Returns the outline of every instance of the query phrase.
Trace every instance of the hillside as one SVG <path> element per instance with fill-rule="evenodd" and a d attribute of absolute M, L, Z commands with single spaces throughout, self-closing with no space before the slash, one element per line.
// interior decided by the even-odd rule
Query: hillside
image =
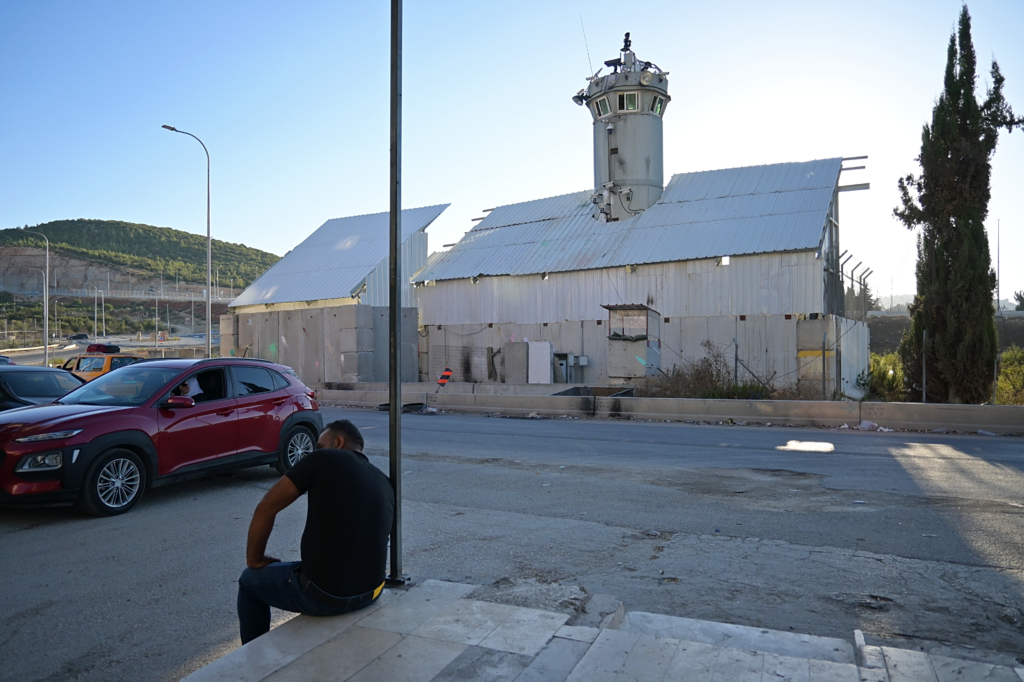
<path fill-rule="evenodd" d="M 39 236 L 26 233 L 24 229 L 40 232 L 49 238 L 51 253 L 62 252 L 125 270 L 136 270 L 155 274 L 176 275 L 184 282 L 199 284 L 206 282 L 206 237 L 170 228 L 116 221 L 78 219 L 51 222 L 29 227 L 0 230 L 0 246 L 44 247 L 45 243 Z M 213 268 L 218 269 L 222 283 L 231 280 L 244 286 L 251 283 L 279 259 L 276 255 L 239 244 L 235 244 L 214 239 L 212 246 Z"/>

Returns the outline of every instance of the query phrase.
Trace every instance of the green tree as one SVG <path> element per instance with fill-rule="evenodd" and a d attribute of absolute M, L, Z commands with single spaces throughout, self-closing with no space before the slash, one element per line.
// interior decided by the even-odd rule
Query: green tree
<path fill-rule="evenodd" d="M 921 399 L 922 354 L 927 362 L 927 401 L 982 403 L 991 395 L 992 369 L 997 350 L 993 300 L 995 281 L 984 224 L 990 198 L 991 162 L 1000 129 L 1010 131 L 1024 123 L 1024 119 L 1015 118 L 1002 93 L 1004 79 L 994 59 L 986 99 L 980 104 L 975 97 L 976 59 L 971 37 L 971 19 L 966 5 L 962 8 L 957 32 L 949 38 L 943 91 L 934 107 L 931 125 L 924 125 L 919 161 L 921 175 L 910 174 L 898 181 L 902 204 L 893 213 L 909 229 L 922 228 L 918 236 L 917 293 L 909 309 L 913 320 L 899 348 L 910 399 Z M 927 332 L 927 345 L 922 345 L 922 333 Z"/>
<path fill-rule="evenodd" d="M 1024 290 L 1019 292 L 1015 292 L 1013 296 L 1016 302 L 1015 311 L 1024 311 Z"/>

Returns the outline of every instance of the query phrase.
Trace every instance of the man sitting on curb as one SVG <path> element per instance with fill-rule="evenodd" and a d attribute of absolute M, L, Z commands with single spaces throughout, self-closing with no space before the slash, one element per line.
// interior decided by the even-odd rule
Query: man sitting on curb
<path fill-rule="evenodd" d="M 388 543 L 395 510 L 394 491 L 387 476 L 370 463 L 362 452 L 364 441 L 358 429 L 346 419 L 329 423 L 318 439 L 317 449 L 298 462 L 266 494 L 257 506 L 248 531 L 246 557 L 247 567 L 240 576 L 237 602 L 241 639 L 243 645 L 267 632 L 270 626 L 270 607 L 315 616 L 334 616 L 365 607 L 377 599 L 383 589 Z M 295 501 L 303 493 L 308 493 L 307 519 L 301 542 L 301 562 L 282 562 L 264 553 L 277 514 Z"/>

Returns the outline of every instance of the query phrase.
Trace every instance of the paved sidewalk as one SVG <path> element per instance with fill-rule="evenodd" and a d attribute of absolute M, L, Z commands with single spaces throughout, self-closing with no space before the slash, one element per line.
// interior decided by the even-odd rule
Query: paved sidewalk
<path fill-rule="evenodd" d="M 916 651 L 866 646 L 859 631 L 851 641 L 623 610 L 621 604 L 596 627 L 566 625 L 569 615 L 467 598 L 477 585 L 427 580 L 408 589 L 385 590 L 379 601 L 364 610 L 332 618 L 297 617 L 185 678 L 189 682 L 278 682 L 315 680 L 405 682 L 452 682 L 456 680 L 485 680 L 489 682 L 657 682 L 679 680 L 706 682 L 934 682 L 981 680 L 993 682 L 1024 682 L 1024 670 L 930 655 Z"/>

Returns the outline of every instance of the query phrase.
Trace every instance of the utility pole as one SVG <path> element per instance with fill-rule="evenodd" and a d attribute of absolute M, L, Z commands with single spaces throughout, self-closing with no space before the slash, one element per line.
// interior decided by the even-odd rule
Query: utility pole
<path fill-rule="evenodd" d="M 103 337 L 106 339 L 107 335 L 105 323 L 105 292 L 102 290 L 100 290 L 101 303 L 102 313 L 102 321 Z"/>

